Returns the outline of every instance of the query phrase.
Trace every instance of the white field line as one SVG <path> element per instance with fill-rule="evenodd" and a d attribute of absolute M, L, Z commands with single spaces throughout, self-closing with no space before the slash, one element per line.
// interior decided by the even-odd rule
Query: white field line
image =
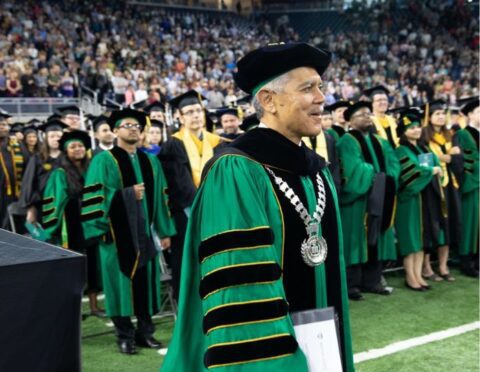
<path fill-rule="evenodd" d="M 405 340 L 393 343 L 382 348 L 378 349 L 374 349 L 358 353 L 354 355 L 354 363 L 360 363 L 369 360 L 375 359 L 392 354 L 415 347 L 459 335 L 480 328 L 480 321 L 476 321 L 471 323 L 456 327 L 451 328 L 444 330 L 431 333 L 426 335 Z"/>

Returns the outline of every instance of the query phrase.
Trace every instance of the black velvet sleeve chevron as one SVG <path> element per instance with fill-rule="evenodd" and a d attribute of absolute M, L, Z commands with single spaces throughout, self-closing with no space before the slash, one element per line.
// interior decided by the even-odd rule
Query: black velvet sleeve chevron
<path fill-rule="evenodd" d="M 236 250 L 253 248 L 272 245 L 274 240 L 273 232 L 270 228 L 266 227 L 246 230 L 236 230 L 230 231 L 216 235 L 201 242 L 199 249 L 199 261 L 201 263 L 211 256 L 222 252 Z"/>
<path fill-rule="evenodd" d="M 209 295 L 219 290 L 230 287 L 251 284 L 271 282 L 280 279 L 281 273 L 281 268 L 277 263 L 271 262 L 267 262 L 263 263 L 243 264 L 223 268 L 206 275 L 200 282 L 200 295 L 203 300 Z"/>

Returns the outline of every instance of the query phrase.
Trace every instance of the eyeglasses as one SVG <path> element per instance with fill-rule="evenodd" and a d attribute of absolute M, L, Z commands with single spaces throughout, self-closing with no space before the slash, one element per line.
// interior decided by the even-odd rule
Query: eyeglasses
<path fill-rule="evenodd" d="M 362 117 L 369 117 L 373 115 L 369 112 L 365 112 L 361 113 L 355 114 L 351 116 L 351 120 L 353 118 L 364 116 Z"/>
<path fill-rule="evenodd" d="M 66 117 L 66 119 L 76 121 L 80 121 L 80 116 L 74 115 L 66 115 L 65 119 Z"/>
<path fill-rule="evenodd" d="M 194 109 L 196 110 L 191 109 L 193 110 L 189 110 L 182 113 L 182 115 L 191 116 L 195 115 L 193 114 L 199 114 L 197 115 L 203 114 L 204 111 L 201 109 Z"/>
<path fill-rule="evenodd" d="M 118 128 L 133 129 L 141 130 L 141 125 L 137 123 L 125 123 L 123 124 L 118 126 Z"/>

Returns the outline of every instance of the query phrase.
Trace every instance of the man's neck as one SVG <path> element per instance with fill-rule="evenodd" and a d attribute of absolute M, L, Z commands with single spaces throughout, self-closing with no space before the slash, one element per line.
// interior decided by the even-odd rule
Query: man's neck
<path fill-rule="evenodd" d="M 129 154 L 133 154 L 136 153 L 137 149 L 137 148 L 136 144 L 130 144 L 119 140 L 117 145 L 122 149 L 129 153 Z"/>
<path fill-rule="evenodd" d="M 382 118 L 386 117 L 386 112 L 382 112 L 374 111 L 373 114 L 375 117 Z"/>
<path fill-rule="evenodd" d="M 191 129 L 185 129 L 191 134 L 189 135 L 197 136 L 195 137 L 200 138 L 202 133 L 202 129 L 193 130 Z"/>
<path fill-rule="evenodd" d="M 334 125 L 338 126 L 346 130 L 347 130 L 347 123 L 345 122 L 343 123 L 334 123 Z"/>

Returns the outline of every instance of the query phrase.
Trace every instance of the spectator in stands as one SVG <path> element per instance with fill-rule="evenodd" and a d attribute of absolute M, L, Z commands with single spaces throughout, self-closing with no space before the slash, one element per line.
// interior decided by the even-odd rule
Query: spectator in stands
<path fill-rule="evenodd" d="M 7 96 L 12 97 L 19 97 L 21 94 L 22 86 L 20 81 L 18 72 L 16 69 L 12 68 L 8 73 L 8 77 L 6 83 L 7 92 Z"/>
<path fill-rule="evenodd" d="M 73 97 L 74 95 L 74 80 L 72 76 L 71 75 L 69 70 L 66 70 L 63 75 L 60 81 L 60 93 L 62 97 Z"/>

